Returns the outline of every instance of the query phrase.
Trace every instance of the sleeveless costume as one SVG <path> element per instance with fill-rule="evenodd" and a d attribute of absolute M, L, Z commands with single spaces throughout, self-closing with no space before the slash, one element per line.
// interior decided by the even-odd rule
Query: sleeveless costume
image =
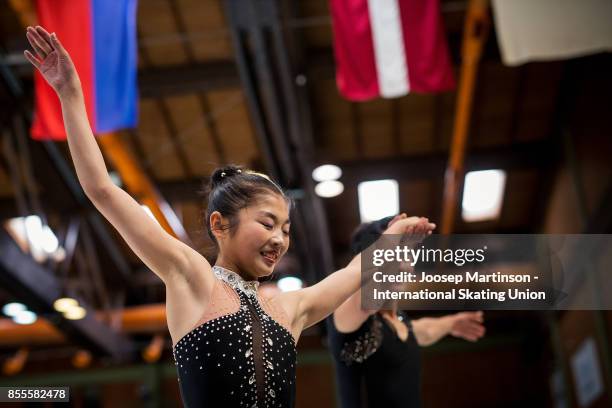
<path fill-rule="evenodd" d="M 398 317 L 408 328 L 408 337 L 404 342 L 400 339 L 392 326 L 378 313 L 371 315 L 356 331 L 349 333 L 340 333 L 335 327 L 332 315 L 327 320 L 329 345 L 334 359 L 340 404 L 342 408 L 384 407 L 389 408 L 397 407 L 416 408 L 421 406 L 420 389 L 420 373 L 421 367 L 420 348 L 416 341 L 410 320 L 403 311 L 398 311 Z"/>
<path fill-rule="evenodd" d="M 194 328 L 179 340 L 172 349 L 177 369 L 181 395 L 185 406 L 189 408 L 206 407 L 293 407 L 295 400 L 296 337 L 291 332 L 290 323 L 284 310 L 272 300 L 259 297 L 257 293 L 258 281 L 244 281 L 237 273 L 214 265 L 213 270 L 216 277 L 211 299 L 206 311 Z"/>

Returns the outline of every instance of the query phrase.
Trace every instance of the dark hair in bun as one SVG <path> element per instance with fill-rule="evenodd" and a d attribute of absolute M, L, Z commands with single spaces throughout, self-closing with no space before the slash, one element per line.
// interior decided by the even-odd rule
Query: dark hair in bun
<path fill-rule="evenodd" d="M 353 232 L 350 245 L 352 254 L 357 255 L 376 242 L 387 228 L 390 221 L 395 217 L 389 216 L 376 221 L 362 224 Z"/>
<path fill-rule="evenodd" d="M 261 194 L 275 194 L 279 195 L 283 198 L 291 205 L 291 200 L 285 194 L 281 187 L 266 175 L 240 166 L 233 165 L 229 165 L 214 170 L 212 174 L 206 191 L 208 191 L 208 205 L 205 214 L 205 220 L 208 233 L 211 239 L 216 242 L 210 223 L 210 215 L 217 210 L 219 213 L 230 220 L 229 230 L 236 226 L 238 212 L 242 209 L 247 207 L 256 201 Z"/>

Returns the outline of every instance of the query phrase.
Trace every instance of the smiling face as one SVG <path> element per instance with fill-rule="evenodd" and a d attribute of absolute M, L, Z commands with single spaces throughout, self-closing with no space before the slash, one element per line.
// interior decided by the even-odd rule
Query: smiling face
<path fill-rule="evenodd" d="M 275 266 L 288 249 L 290 240 L 289 235 L 290 222 L 289 217 L 289 206 L 285 199 L 278 194 L 268 193 L 270 194 L 260 194 L 254 202 L 249 206 L 240 210 L 237 215 L 235 225 L 229 229 L 229 220 L 221 216 L 218 211 L 211 214 L 210 225 L 215 226 L 220 225 L 225 228 L 212 228 L 219 245 L 219 255 L 216 264 L 239 273 L 246 279 L 253 279 L 270 275 L 273 271 Z"/>

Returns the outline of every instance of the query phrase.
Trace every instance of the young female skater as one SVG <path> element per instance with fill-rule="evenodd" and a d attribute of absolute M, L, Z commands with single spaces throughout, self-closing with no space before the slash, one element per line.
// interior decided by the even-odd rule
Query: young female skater
<path fill-rule="evenodd" d="M 397 310 L 397 304 L 393 305 L 391 310 L 362 310 L 361 305 L 361 291 L 357 291 L 337 309 L 327 321 L 329 344 L 335 363 L 339 395 L 342 408 L 383 407 L 404 407 L 417 408 L 421 406 L 420 397 L 420 347 L 432 345 L 446 335 L 451 335 L 474 342 L 484 335 L 482 312 L 463 312 L 436 318 L 422 318 L 411 321 L 405 313 Z M 351 246 L 352 252 L 356 254 L 373 244 L 386 229 L 406 217 L 401 215 L 394 217 L 390 217 L 360 226 L 353 235 Z"/>
<path fill-rule="evenodd" d="M 216 170 L 212 175 L 206 219 L 210 236 L 218 244 L 219 254 L 213 267 L 197 252 L 169 235 L 143 212 L 138 203 L 111 182 L 100 151 L 89 126 L 79 79 L 68 54 L 54 34 L 49 34 L 41 27 L 27 27 L 27 37 L 37 55 L 25 50 L 25 57 L 38 69 L 60 98 L 69 147 L 79 180 L 85 192 L 97 208 L 119 232 L 139 258 L 162 279 L 166 287 L 168 328 L 174 345 L 173 349 L 183 401 L 187 407 L 290 407 L 294 405 L 296 352 L 295 345 L 302 330 L 322 320 L 360 287 L 360 257 L 355 257 L 348 265 L 317 284 L 299 291 L 280 294 L 270 300 L 259 297 L 257 278 L 270 275 L 289 245 L 289 201 L 278 185 L 262 174 L 232 166 Z M 413 216 L 396 223 L 386 232 L 396 234 L 429 233 L 436 226 Z"/>

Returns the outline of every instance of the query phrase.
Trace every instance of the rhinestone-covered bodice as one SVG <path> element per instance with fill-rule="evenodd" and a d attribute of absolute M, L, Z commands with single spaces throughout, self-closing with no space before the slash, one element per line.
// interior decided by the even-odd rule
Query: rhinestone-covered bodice
<path fill-rule="evenodd" d="M 239 296 L 239 306 L 235 312 L 222 315 L 201 323 L 177 342 L 173 350 L 183 402 L 186 407 L 261 407 L 292 407 L 294 403 L 296 351 L 294 339 L 291 333 L 263 310 L 257 296 L 257 282 L 247 282 L 234 272 L 216 266 L 212 269 L 219 280 L 216 284 L 229 286 Z M 213 300 L 210 304 L 214 308 L 216 304 Z"/>

